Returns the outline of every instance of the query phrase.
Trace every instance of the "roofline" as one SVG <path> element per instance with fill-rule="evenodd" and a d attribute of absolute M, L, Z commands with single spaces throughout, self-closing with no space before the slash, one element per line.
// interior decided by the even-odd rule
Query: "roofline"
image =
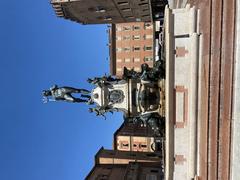
<path fill-rule="evenodd" d="M 95 164 L 99 164 L 99 155 L 102 150 L 104 150 L 104 147 L 102 146 L 95 155 Z"/>
<path fill-rule="evenodd" d="M 109 48 L 110 64 L 110 74 L 112 75 L 116 75 L 116 26 L 115 24 L 111 24 L 111 27 L 109 29 Z"/>
<path fill-rule="evenodd" d="M 117 136 L 119 132 L 124 126 L 125 122 L 123 122 L 121 126 L 116 130 L 114 134 L 113 147 L 114 150 L 117 150 Z"/>

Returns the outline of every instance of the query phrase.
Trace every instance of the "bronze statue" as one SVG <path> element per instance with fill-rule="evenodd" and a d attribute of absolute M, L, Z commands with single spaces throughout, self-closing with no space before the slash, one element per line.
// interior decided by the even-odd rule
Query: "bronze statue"
<path fill-rule="evenodd" d="M 59 87 L 56 85 L 55 85 L 48 90 L 44 90 L 42 93 L 45 99 L 45 102 L 49 101 L 48 97 L 52 97 L 54 101 L 63 101 L 77 103 L 85 102 L 88 103 L 90 102 L 91 104 L 91 100 L 90 91 L 89 91 L 85 89 L 79 89 L 71 87 L 63 86 L 65 87 Z M 83 99 L 81 98 L 77 98 L 72 96 L 72 93 L 81 93 L 81 97 L 83 97 Z"/>

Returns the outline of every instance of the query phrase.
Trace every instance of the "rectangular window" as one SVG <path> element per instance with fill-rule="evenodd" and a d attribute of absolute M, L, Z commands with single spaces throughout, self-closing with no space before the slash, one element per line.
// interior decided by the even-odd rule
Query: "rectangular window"
<path fill-rule="evenodd" d="M 125 16 L 125 18 L 130 19 L 135 18 L 132 16 Z"/>
<path fill-rule="evenodd" d="M 129 145 L 128 141 L 120 141 L 119 144 L 120 144 L 120 148 L 123 149 L 129 149 Z"/>
<path fill-rule="evenodd" d="M 151 172 L 154 173 L 158 173 L 160 171 L 157 169 L 152 169 Z"/>
<path fill-rule="evenodd" d="M 140 40 L 140 35 L 133 35 L 133 40 Z"/>
<path fill-rule="evenodd" d="M 124 13 L 125 12 L 131 11 L 131 8 L 125 8 L 121 9 Z"/>
<path fill-rule="evenodd" d="M 133 46 L 133 51 L 140 51 L 140 47 L 139 46 L 135 46 L 134 48 Z"/>
<path fill-rule="evenodd" d="M 125 1 L 121 1 L 121 2 L 116 3 L 121 6 L 128 5 L 129 3 Z"/>
<path fill-rule="evenodd" d="M 146 40 L 147 39 L 153 39 L 153 35 L 148 34 L 144 36 Z"/>
<path fill-rule="evenodd" d="M 140 72 L 140 68 L 138 67 L 134 67 L 134 71 L 139 72 Z"/>
<path fill-rule="evenodd" d="M 130 40 L 130 35 L 127 35 L 123 37 L 123 40 Z"/>
<path fill-rule="evenodd" d="M 118 41 L 122 40 L 121 39 L 121 36 L 117 36 L 116 39 Z"/>
<path fill-rule="evenodd" d="M 145 29 L 152 29 L 153 27 L 152 23 L 145 23 L 144 26 Z"/>
<path fill-rule="evenodd" d="M 146 2 L 147 3 L 142 2 L 144 3 L 139 3 L 139 6 L 147 6 L 150 5 Z"/>
<path fill-rule="evenodd" d="M 124 62 L 125 61 L 126 62 L 130 62 L 131 61 L 130 58 L 125 58 Z"/>
<path fill-rule="evenodd" d="M 121 52 L 123 50 L 121 48 L 117 47 L 116 50 L 117 52 Z"/>
<path fill-rule="evenodd" d="M 130 52 L 130 47 L 125 47 L 123 48 L 124 52 Z"/>
<path fill-rule="evenodd" d="M 133 26 L 133 30 L 140 30 L 140 26 Z"/>
<path fill-rule="evenodd" d="M 131 27 L 129 26 L 124 26 L 123 29 L 123 31 L 130 31 L 131 29 Z"/>
<path fill-rule="evenodd" d="M 104 20 L 107 21 L 111 21 L 112 19 L 112 17 L 108 16 L 104 17 Z"/>
<path fill-rule="evenodd" d="M 121 26 L 116 26 L 116 31 L 121 31 L 122 30 Z"/>
<path fill-rule="evenodd" d="M 133 61 L 136 62 L 140 62 L 140 58 L 133 58 Z"/>
<path fill-rule="evenodd" d="M 146 62 L 153 61 L 153 57 L 149 57 L 151 56 L 147 57 L 144 57 L 144 61 Z"/>
<path fill-rule="evenodd" d="M 122 71 L 122 68 L 117 68 L 117 71 L 120 72 Z"/>
<path fill-rule="evenodd" d="M 105 10 L 102 6 L 97 6 L 95 10 L 95 12 L 100 13 L 105 13 L 106 12 L 106 8 Z"/>
<path fill-rule="evenodd" d="M 117 62 L 122 62 L 122 59 L 117 59 Z"/>
<path fill-rule="evenodd" d="M 152 46 L 145 46 L 144 49 L 146 51 L 152 51 L 153 50 Z"/>
<path fill-rule="evenodd" d="M 147 148 L 147 145 L 145 144 L 141 144 L 141 148 Z"/>

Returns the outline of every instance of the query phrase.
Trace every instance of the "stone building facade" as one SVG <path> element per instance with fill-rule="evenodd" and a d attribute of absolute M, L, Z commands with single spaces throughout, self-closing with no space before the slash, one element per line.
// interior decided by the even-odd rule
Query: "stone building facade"
<path fill-rule="evenodd" d="M 163 148 L 163 138 L 154 136 L 154 134 L 153 130 L 149 127 L 139 126 L 141 125 L 128 123 L 123 123 L 119 129 L 114 133 L 114 140 L 113 144 L 115 150 L 124 151 L 128 151 L 149 152 L 161 152 Z"/>
<path fill-rule="evenodd" d="M 54 9 L 57 16 L 72 20 L 82 24 L 103 24 L 116 23 L 133 22 L 144 21 L 142 22 L 152 21 L 150 0 L 51 0 L 51 3 Z"/>
<path fill-rule="evenodd" d="M 133 68 L 136 72 L 141 70 L 141 64 L 146 63 L 152 67 L 154 59 L 154 31 L 153 24 L 149 22 L 136 22 L 134 23 L 128 23 L 112 24 L 109 30 L 109 37 L 110 59 L 110 70 L 111 74 L 116 76 L 121 77 L 123 73 L 123 68 L 126 67 L 129 69 Z"/>

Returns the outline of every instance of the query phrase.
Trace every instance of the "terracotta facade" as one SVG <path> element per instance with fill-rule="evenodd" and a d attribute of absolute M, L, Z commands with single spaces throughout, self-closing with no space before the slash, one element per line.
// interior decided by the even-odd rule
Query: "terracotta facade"
<path fill-rule="evenodd" d="M 127 164 L 130 162 L 162 162 L 162 154 L 158 153 L 144 152 L 132 152 L 113 150 L 109 150 L 102 148 L 101 148 L 95 156 L 95 164 Z"/>
<path fill-rule="evenodd" d="M 152 152 L 161 151 L 161 147 L 163 140 L 159 137 L 154 136 L 154 134 L 151 128 L 142 126 L 135 124 L 127 124 L 125 123 L 115 132 L 114 137 L 114 142 L 113 142 L 115 151 L 116 150 L 123 151 L 129 151 L 148 152 Z"/>
<path fill-rule="evenodd" d="M 86 180 L 154 180 L 163 180 L 164 176 L 161 165 L 160 163 L 155 163 L 135 162 L 131 162 L 128 164 L 96 164 L 92 170 L 86 178 Z"/>
<path fill-rule="evenodd" d="M 111 74 L 116 76 L 121 77 L 123 73 L 123 68 L 125 67 L 129 69 L 133 69 L 139 72 L 141 69 L 141 64 L 146 63 L 152 67 L 154 59 L 154 31 L 153 24 L 149 22 L 136 22 L 134 23 L 127 23 L 113 24 L 109 31 L 110 37 L 109 35 L 110 40 L 109 45 L 110 43 L 110 70 Z"/>
<path fill-rule="evenodd" d="M 85 179 L 90 180 L 146 180 L 150 180 L 153 178 L 156 180 L 161 180 L 164 178 L 163 167 L 162 157 L 160 154 L 156 153 L 132 152 L 121 151 L 115 150 L 109 150 L 101 148 L 95 156 L 95 165 L 88 175 Z"/>

